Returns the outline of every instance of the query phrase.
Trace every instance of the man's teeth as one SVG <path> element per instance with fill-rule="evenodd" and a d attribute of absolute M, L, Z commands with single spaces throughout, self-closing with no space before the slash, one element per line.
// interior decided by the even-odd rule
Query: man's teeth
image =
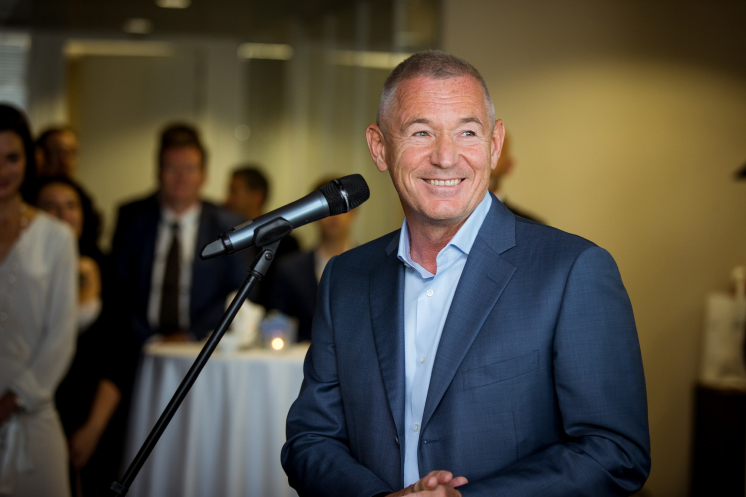
<path fill-rule="evenodd" d="M 454 186 L 460 183 L 462 179 L 454 179 L 452 180 L 427 180 L 428 183 L 435 186 Z"/>

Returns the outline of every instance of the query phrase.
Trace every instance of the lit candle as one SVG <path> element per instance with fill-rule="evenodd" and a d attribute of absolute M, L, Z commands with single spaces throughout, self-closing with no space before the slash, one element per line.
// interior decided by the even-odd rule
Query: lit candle
<path fill-rule="evenodd" d="M 278 351 L 284 348 L 284 341 L 282 338 L 276 337 L 278 338 L 274 338 L 271 342 L 271 346 L 273 349 Z"/>

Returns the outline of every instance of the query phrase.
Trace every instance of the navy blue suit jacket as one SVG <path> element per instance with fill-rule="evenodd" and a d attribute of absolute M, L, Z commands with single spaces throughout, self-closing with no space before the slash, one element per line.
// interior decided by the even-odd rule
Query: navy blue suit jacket
<path fill-rule="evenodd" d="M 469 483 L 459 488 L 464 496 L 626 496 L 641 488 L 649 473 L 650 457 L 645 382 L 632 308 L 614 261 L 606 251 L 577 236 L 515 217 L 494 196 L 492 207 L 471 249 L 449 311 L 435 360 L 420 430 L 418 453 L 420 476 L 440 468 L 468 478 Z M 327 266 L 321 282 L 311 344 L 304 366 L 305 381 L 287 419 L 287 440 L 282 452 L 282 464 L 300 496 L 371 496 L 403 488 L 405 386 L 403 297 L 404 267 L 397 257 L 398 231 L 334 258 Z"/>
<path fill-rule="evenodd" d="M 141 343 L 157 332 L 148 323 L 147 314 L 158 225 L 160 221 L 161 209 L 156 194 L 122 206 L 119 211 L 116 231 L 112 245 L 112 259 L 117 307 L 117 312 L 124 325 L 129 325 L 137 341 Z M 201 211 L 193 265 L 190 295 L 190 332 L 199 340 L 216 327 L 224 311 L 228 294 L 238 288 L 247 276 L 248 263 L 243 254 L 233 254 L 203 261 L 199 257 L 202 247 L 215 239 L 222 233 L 242 222 L 241 218 L 230 212 L 209 202 L 203 201 Z"/>

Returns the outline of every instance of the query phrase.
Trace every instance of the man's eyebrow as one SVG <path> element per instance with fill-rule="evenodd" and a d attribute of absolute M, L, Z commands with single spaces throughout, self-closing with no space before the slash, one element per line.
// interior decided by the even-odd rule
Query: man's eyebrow
<path fill-rule="evenodd" d="M 481 127 L 485 127 L 484 126 L 480 119 L 474 116 L 470 116 L 472 117 L 466 117 L 461 119 L 460 122 L 462 124 L 470 123 L 474 123 L 480 125 Z"/>
<path fill-rule="evenodd" d="M 414 124 L 430 124 L 430 120 L 426 118 L 415 118 L 408 121 L 403 124 L 401 128 L 402 131 L 406 130 L 408 127 Z"/>
<path fill-rule="evenodd" d="M 401 128 L 402 131 L 406 130 L 410 126 L 414 124 L 423 124 L 428 125 L 432 122 L 429 119 L 420 117 L 412 119 L 404 123 Z M 464 124 L 473 123 L 478 125 L 484 128 L 484 126 L 481 120 L 475 116 L 468 116 L 460 119 L 459 124 Z"/>

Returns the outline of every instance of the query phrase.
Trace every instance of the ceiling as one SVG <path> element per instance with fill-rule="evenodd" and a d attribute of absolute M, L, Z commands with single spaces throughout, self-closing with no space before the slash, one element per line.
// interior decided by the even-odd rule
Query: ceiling
<path fill-rule="evenodd" d="M 145 18 L 152 22 L 154 35 L 190 35 L 235 38 L 282 38 L 291 19 L 313 17 L 354 2 L 338 0 L 191 0 L 191 5 L 184 9 L 169 9 L 158 7 L 155 0 L 0 0 L 0 25 L 8 27 L 99 33 L 121 33 L 125 21 L 131 18 Z"/>

